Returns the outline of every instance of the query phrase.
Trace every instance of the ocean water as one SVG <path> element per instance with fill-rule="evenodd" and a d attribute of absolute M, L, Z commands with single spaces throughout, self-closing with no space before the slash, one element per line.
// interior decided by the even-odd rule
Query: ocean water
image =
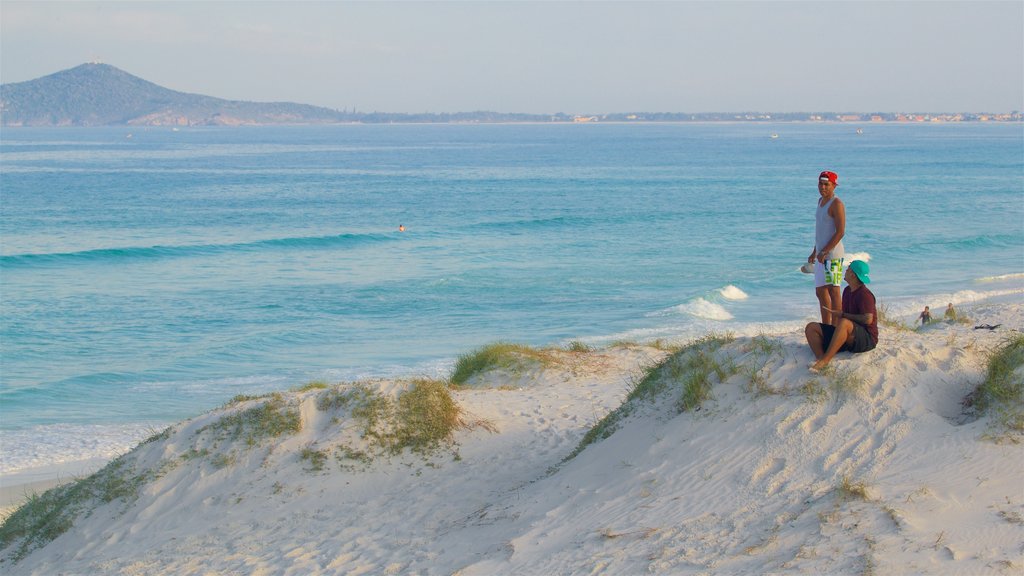
<path fill-rule="evenodd" d="M 599 125 L 407 125 L 182 129 L 3 129 L 0 146 L 0 473 L 115 453 L 168 424 L 214 408 L 234 396 L 291 388 L 312 380 L 446 374 L 458 355 L 498 339 L 545 346 L 577 340 L 599 345 L 619 340 L 686 339 L 713 329 L 741 334 L 798 329 L 818 314 L 810 277 L 797 271 L 812 247 L 818 171 L 836 170 L 848 215 L 846 250 L 870 261 L 874 292 L 891 313 L 910 322 L 925 303 L 940 311 L 950 301 L 961 307 L 993 295 L 1024 298 L 1024 128 L 1020 125 L 679 124 Z"/>

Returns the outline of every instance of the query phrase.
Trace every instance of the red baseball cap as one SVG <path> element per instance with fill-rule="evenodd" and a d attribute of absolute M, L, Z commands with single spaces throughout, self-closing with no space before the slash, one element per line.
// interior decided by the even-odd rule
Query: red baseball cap
<path fill-rule="evenodd" d="M 819 176 L 819 180 L 826 180 L 830 181 L 833 185 L 837 185 L 837 181 L 838 177 L 836 173 L 829 171 L 822 171 Z"/>

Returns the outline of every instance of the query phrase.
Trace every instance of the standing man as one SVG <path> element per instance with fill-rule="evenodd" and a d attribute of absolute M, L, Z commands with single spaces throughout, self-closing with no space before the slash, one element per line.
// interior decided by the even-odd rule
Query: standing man
<path fill-rule="evenodd" d="M 845 275 L 848 285 L 842 293 L 842 309 L 829 310 L 835 325 L 811 322 L 805 326 L 805 337 L 817 361 L 809 367 L 812 372 L 817 372 L 824 368 L 840 350 L 856 353 L 861 353 L 874 349 L 878 341 L 877 315 L 875 297 L 866 285 L 870 282 L 868 263 L 858 260 L 850 263 Z"/>
<path fill-rule="evenodd" d="M 815 244 L 807 261 L 814 264 L 815 289 L 821 312 L 822 323 L 835 325 L 837 318 L 833 318 L 830 310 L 839 308 L 841 303 L 840 287 L 843 277 L 843 266 L 844 250 L 842 239 L 845 233 L 846 214 L 844 204 L 835 194 L 838 178 L 836 173 L 829 171 L 822 171 L 819 176 L 818 184 L 819 198 L 816 213 Z"/>

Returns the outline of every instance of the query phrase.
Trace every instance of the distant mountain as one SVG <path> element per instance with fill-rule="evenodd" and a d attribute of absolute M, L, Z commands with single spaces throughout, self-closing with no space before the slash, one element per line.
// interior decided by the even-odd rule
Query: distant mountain
<path fill-rule="evenodd" d="M 294 103 L 261 103 L 229 100 L 169 90 L 106 64 L 89 63 L 30 81 L 0 85 L 0 125 L 13 126 L 191 125 L 296 124 L 332 123 L 346 121 L 343 113 L 326 108 Z"/>

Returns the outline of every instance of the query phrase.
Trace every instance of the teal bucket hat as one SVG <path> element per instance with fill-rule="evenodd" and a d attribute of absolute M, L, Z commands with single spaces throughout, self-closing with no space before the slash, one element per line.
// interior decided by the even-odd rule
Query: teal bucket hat
<path fill-rule="evenodd" d="M 869 275 L 869 266 L 866 262 L 859 260 L 855 260 L 850 263 L 849 268 L 857 277 L 862 283 L 867 284 L 871 282 Z"/>

